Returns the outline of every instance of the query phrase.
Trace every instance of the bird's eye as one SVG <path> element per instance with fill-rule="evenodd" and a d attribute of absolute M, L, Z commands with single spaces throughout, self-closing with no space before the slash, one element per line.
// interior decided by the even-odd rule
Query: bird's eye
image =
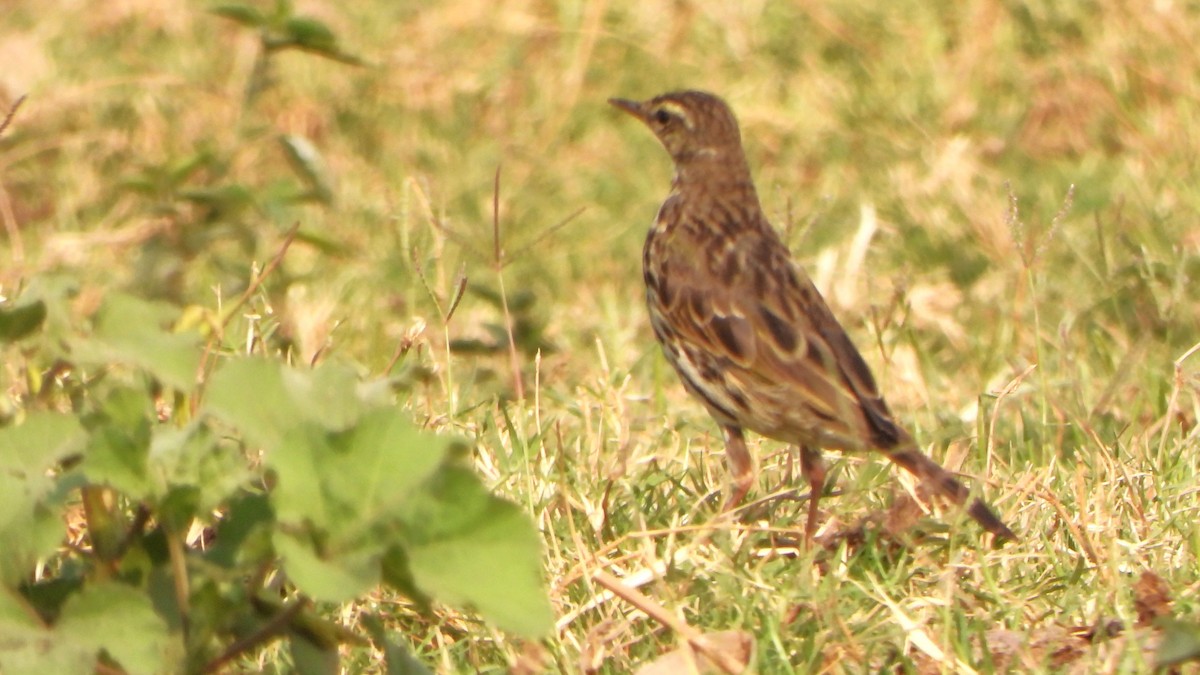
<path fill-rule="evenodd" d="M 653 113 L 654 120 L 659 124 L 665 125 L 671 120 L 672 116 L 668 111 L 660 108 Z"/>

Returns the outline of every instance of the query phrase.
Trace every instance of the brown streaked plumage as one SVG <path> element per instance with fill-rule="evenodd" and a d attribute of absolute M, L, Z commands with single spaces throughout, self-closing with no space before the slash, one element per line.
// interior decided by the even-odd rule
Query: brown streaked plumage
<path fill-rule="evenodd" d="M 949 500 L 963 505 L 970 496 L 966 486 L 920 451 L 909 434 L 894 421 L 870 370 L 806 273 L 794 260 L 762 211 L 744 154 L 735 117 L 722 99 L 702 91 L 667 93 L 643 102 L 610 98 L 610 103 L 640 120 L 652 130 L 674 160 L 676 172 L 670 195 L 663 204 L 645 243 L 643 265 L 652 328 L 688 391 L 702 401 L 724 432 L 727 458 L 736 483 L 728 505 L 737 505 L 754 482 L 755 466 L 744 442 L 743 429 L 800 446 L 802 469 L 812 485 L 806 533 L 815 533 L 818 503 L 825 477 L 819 449 L 878 450 Z M 999 539 L 1017 539 L 985 503 L 975 498 L 967 508 L 969 514 Z"/>

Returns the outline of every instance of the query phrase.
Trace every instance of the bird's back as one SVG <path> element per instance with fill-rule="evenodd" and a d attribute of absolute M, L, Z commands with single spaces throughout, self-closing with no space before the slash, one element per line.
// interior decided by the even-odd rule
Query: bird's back
<path fill-rule="evenodd" d="M 895 425 L 864 361 L 806 274 L 795 262 L 762 211 L 752 187 L 741 194 L 697 186 L 676 186 L 647 238 L 643 259 L 651 321 L 668 357 L 687 385 L 720 421 L 790 442 L 853 450 L 871 446 L 889 448 L 905 435 Z"/>

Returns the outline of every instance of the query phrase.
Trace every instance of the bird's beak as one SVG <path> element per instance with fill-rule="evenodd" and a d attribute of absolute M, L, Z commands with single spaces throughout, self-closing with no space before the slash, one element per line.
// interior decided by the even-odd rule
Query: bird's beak
<path fill-rule="evenodd" d="M 641 102 L 618 98 L 611 98 L 607 101 L 615 107 L 627 113 L 644 122 L 646 119 L 646 115 L 643 104 Z"/>

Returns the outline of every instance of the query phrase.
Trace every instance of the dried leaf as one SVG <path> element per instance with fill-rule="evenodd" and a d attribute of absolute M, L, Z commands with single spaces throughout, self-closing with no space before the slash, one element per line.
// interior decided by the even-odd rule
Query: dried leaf
<path fill-rule="evenodd" d="M 1134 586 L 1134 600 L 1137 613 L 1137 626 L 1148 625 L 1158 618 L 1171 616 L 1172 599 L 1166 582 L 1154 572 L 1144 571 Z"/>
<path fill-rule="evenodd" d="M 636 671 L 637 675 L 675 675 L 681 673 L 709 673 L 722 672 L 714 662 L 698 650 L 688 645 L 675 649 L 644 665 Z M 744 672 L 754 651 L 755 641 L 752 635 L 746 631 L 729 630 L 712 633 L 707 633 L 696 639 L 704 641 L 708 650 L 722 654 L 727 662 L 740 666 L 739 672 Z"/>
<path fill-rule="evenodd" d="M 885 532 L 893 537 L 897 537 L 912 527 L 924 516 L 924 512 L 920 504 L 907 493 L 901 493 L 895 499 L 885 515 L 883 525 Z"/>

